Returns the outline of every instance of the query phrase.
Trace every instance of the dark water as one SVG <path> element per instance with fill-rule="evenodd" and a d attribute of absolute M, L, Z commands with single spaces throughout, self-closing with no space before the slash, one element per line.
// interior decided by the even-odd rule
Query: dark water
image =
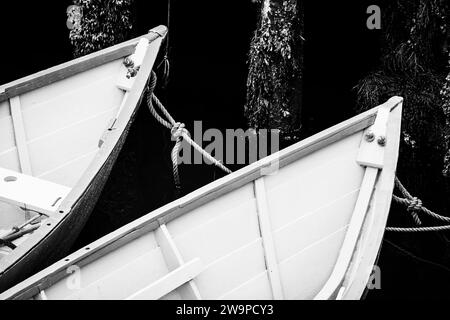
<path fill-rule="evenodd" d="M 247 71 L 246 61 L 249 44 L 257 19 L 255 7 L 250 1 L 238 1 L 228 4 L 211 1 L 173 1 L 170 37 L 171 74 L 169 87 L 165 90 L 158 89 L 157 93 L 177 120 L 184 122 L 191 131 L 194 120 L 202 120 L 204 128 L 246 128 L 243 112 Z M 305 66 L 303 111 L 304 135 L 308 136 L 354 115 L 355 94 L 352 89 L 362 77 L 377 66 L 379 55 L 379 32 L 365 29 L 365 9 L 373 2 L 361 1 L 355 3 L 328 1 L 328 3 L 308 1 L 305 10 Z M 125 145 L 93 214 L 78 242 L 77 246 L 87 243 L 152 210 L 171 201 L 174 197 L 170 157 L 171 142 L 169 133 L 151 118 L 146 106 L 142 106 Z M 65 24 L 65 10 L 71 1 L 43 2 L 5 5 L 1 10 L 12 19 L 0 21 L 1 30 L 8 30 L 3 37 L 0 60 L 5 67 L 0 74 L 0 82 L 3 83 L 71 59 L 71 49 Z M 378 263 L 381 270 L 381 290 L 372 290 L 367 294 L 368 299 L 417 298 L 443 298 L 450 282 L 448 233 L 439 234 L 386 235 Z M 137 1 L 135 35 L 146 33 L 149 28 L 166 22 L 166 1 Z M 220 177 L 221 173 L 210 166 L 181 166 L 183 193 L 188 193 Z M 403 211 L 394 207 L 389 224 L 409 222 Z"/>

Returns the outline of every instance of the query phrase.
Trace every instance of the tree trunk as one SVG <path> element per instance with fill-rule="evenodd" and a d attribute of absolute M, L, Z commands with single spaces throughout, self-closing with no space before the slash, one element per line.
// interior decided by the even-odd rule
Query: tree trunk
<path fill-rule="evenodd" d="M 446 46 L 448 22 L 448 10 L 446 2 L 442 0 L 422 0 L 416 1 L 386 0 L 382 12 L 384 44 L 382 61 L 379 70 L 369 75 L 358 84 L 358 103 L 361 109 L 369 109 L 383 102 L 393 95 L 398 95 L 404 98 L 401 150 L 397 171 L 400 177 L 410 189 L 412 193 L 419 195 L 437 210 L 445 212 L 449 205 L 445 189 L 446 184 L 442 172 L 446 148 L 445 139 L 446 123 L 441 92 L 445 82 L 448 54 Z"/>
<path fill-rule="evenodd" d="M 77 57 L 85 55 L 127 40 L 132 28 L 132 14 L 131 12 L 133 0 L 74 0 L 74 7 L 76 7 L 76 17 L 69 17 L 69 20 L 76 19 L 71 23 L 70 40 L 74 48 L 74 56 Z"/>
<path fill-rule="evenodd" d="M 249 57 L 249 71 L 247 83 L 247 102 L 245 108 L 245 113 L 249 126 L 255 129 L 280 129 L 280 138 L 289 144 L 298 140 L 301 126 L 301 86 L 303 62 L 303 51 L 302 34 L 303 24 L 302 11 L 299 0 L 264 0 L 259 2 L 260 8 L 260 18 L 257 29 L 251 42 Z"/>

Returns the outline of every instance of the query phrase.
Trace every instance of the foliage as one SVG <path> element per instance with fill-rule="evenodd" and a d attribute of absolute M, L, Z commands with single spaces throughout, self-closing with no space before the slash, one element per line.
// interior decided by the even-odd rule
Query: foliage
<path fill-rule="evenodd" d="M 127 39 L 131 31 L 132 27 L 131 8 L 133 0 L 74 0 L 74 5 L 80 7 L 81 11 L 81 20 L 71 29 L 69 37 L 71 42 L 74 47 L 74 55 L 78 57 L 113 45 L 122 42 Z"/>
<path fill-rule="evenodd" d="M 444 99 L 441 92 L 447 73 L 448 50 L 446 46 L 448 26 L 449 28 L 447 3 L 442 0 L 388 0 L 382 12 L 385 28 L 383 32 L 384 36 L 383 53 L 380 69 L 370 74 L 357 85 L 358 107 L 363 110 L 371 108 L 385 101 L 393 95 L 403 96 L 404 100 L 403 119 L 403 139 L 401 149 L 402 158 L 399 164 L 401 170 L 412 172 L 418 177 L 416 184 L 431 178 L 442 169 L 444 156 L 446 149 L 445 136 L 446 124 L 444 112 L 445 102 L 448 110 L 448 96 Z M 432 172 L 436 167 L 438 172 Z"/>
<path fill-rule="evenodd" d="M 249 57 L 249 71 L 247 83 L 247 102 L 245 108 L 245 115 L 248 120 L 250 127 L 255 128 L 280 129 L 280 135 L 284 140 L 291 141 L 298 139 L 300 128 L 300 116 L 302 65 L 302 36 L 303 20 L 301 7 L 297 0 L 262 1 L 258 1 L 261 12 L 261 17 L 251 42 Z"/>
<path fill-rule="evenodd" d="M 444 173 L 446 176 L 450 176 L 450 53 L 449 51 L 448 66 L 447 70 L 449 72 L 446 78 L 444 85 L 441 91 L 441 95 L 443 108 L 444 113 L 446 117 L 446 128 L 445 133 L 446 147 L 447 151 L 444 162 Z"/>

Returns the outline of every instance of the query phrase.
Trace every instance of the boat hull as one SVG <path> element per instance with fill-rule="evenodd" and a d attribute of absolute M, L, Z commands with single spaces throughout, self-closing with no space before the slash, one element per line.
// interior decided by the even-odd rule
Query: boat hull
<path fill-rule="evenodd" d="M 71 248 L 87 221 L 100 195 L 118 156 L 127 138 L 129 131 L 145 93 L 146 84 L 150 75 L 162 39 L 166 31 L 166 27 L 158 27 L 145 36 L 149 40 L 142 41 L 135 39 L 115 47 L 109 48 L 48 71 L 44 74 L 34 77 L 39 80 L 37 84 L 28 78 L 22 81 L 27 84 L 29 90 L 39 90 L 33 97 L 42 96 L 44 79 L 55 81 L 57 94 L 61 94 L 57 89 L 65 85 L 70 85 L 71 76 L 77 74 L 76 82 L 83 88 L 89 87 L 81 81 L 83 72 L 94 72 L 93 83 L 99 82 L 95 77 L 95 70 L 109 68 L 115 71 L 109 77 L 112 86 L 111 91 L 118 101 L 116 108 L 106 113 L 110 120 L 115 115 L 114 122 L 97 125 L 96 131 L 104 130 L 103 135 L 86 132 L 79 132 L 78 139 L 75 131 L 75 139 L 64 147 L 69 150 L 71 146 L 78 148 L 88 140 L 91 146 L 88 162 L 73 187 L 55 211 L 42 221 L 41 226 L 7 255 L 0 259 L 0 292 L 5 290 L 42 269 L 66 255 Z M 136 77 L 129 80 L 124 77 L 126 69 L 122 64 L 123 59 L 134 52 L 138 42 L 147 43 L 141 67 Z M 65 169 L 66 173 L 56 175 L 51 173 L 44 178 L 55 179 L 63 179 L 72 174 L 70 170 L 72 162 L 79 161 L 79 157 L 62 166 L 58 166 L 55 171 Z M 11 99 L 8 95 L 19 94 L 28 94 L 20 91 L 24 84 L 15 84 L 2 95 L 0 99 Z M 77 115 L 83 114 L 87 119 L 68 126 L 69 130 L 77 129 L 82 124 L 96 118 L 78 111 Z M 59 106 L 51 98 L 49 102 L 37 104 L 39 106 Z M 98 97 L 107 102 L 115 97 Z M 50 133 L 50 137 L 61 135 L 58 131 Z M 29 147 L 31 142 L 25 141 L 23 147 Z M 123 83 L 116 87 L 116 81 Z M 39 139 L 47 139 L 48 134 Z M 64 80 L 63 85 L 57 81 Z M 34 99 L 28 98 L 35 104 Z M 83 140 L 79 144 L 77 140 Z"/>
<path fill-rule="evenodd" d="M 380 248 L 391 201 L 400 134 L 402 99 L 395 97 L 385 104 L 338 125 L 244 168 L 142 217 L 68 256 L 1 295 L 3 299 L 197 299 L 239 300 L 245 299 L 358 299 L 362 296 Z M 385 145 L 366 138 L 372 129 L 381 137 L 388 137 Z"/>

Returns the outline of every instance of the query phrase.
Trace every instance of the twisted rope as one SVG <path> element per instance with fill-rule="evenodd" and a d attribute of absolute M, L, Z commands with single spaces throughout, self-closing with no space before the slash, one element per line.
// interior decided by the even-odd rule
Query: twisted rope
<path fill-rule="evenodd" d="M 230 173 L 232 172 L 219 161 L 213 157 L 189 137 L 190 135 L 184 124 L 180 122 L 176 122 L 175 120 L 160 101 L 153 93 L 156 86 L 157 79 L 156 75 L 152 70 L 151 76 L 147 90 L 147 104 L 151 113 L 158 122 L 171 131 L 171 135 L 176 142 L 174 148 L 172 149 L 171 156 L 173 168 L 173 173 L 175 185 L 178 193 L 181 189 L 178 166 L 178 156 L 182 141 L 185 141 L 201 154 L 205 158 L 225 172 Z M 155 104 L 163 115 L 162 117 L 155 108 Z"/>
<path fill-rule="evenodd" d="M 422 223 L 418 215 L 417 211 L 419 211 L 422 207 L 422 202 L 417 198 L 412 196 L 403 185 L 400 181 L 396 175 L 395 180 L 395 185 L 406 199 L 397 198 L 399 199 L 397 200 L 409 200 L 407 212 L 409 212 L 417 225 L 422 225 Z"/>
<path fill-rule="evenodd" d="M 450 230 L 450 225 L 446 225 L 448 226 L 444 226 L 424 227 L 408 228 L 392 227 L 388 227 L 387 226 L 386 231 L 395 232 L 404 232 L 402 233 L 411 232 L 424 232 L 439 231 Z"/>
<path fill-rule="evenodd" d="M 409 207 L 407 210 L 417 212 L 421 212 L 425 214 L 438 220 L 446 222 L 450 222 L 450 217 L 443 216 L 436 213 L 430 210 L 422 205 L 422 201 L 416 197 L 413 197 L 406 189 L 396 176 L 396 185 L 400 191 L 407 199 L 400 198 L 396 196 L 393 196 L 394 201 Z"/>
<path fill-rule="evenodd" d="M 438 220 L 446 222 L 450 222 L 450 217 L 443 216 L 436 213 L 430 210 L 423 206 L 422 201 L 418 198 L 412 196 L 400 181 L 396 176 L 395 180 L 395 184 L 398 189 L 405 198 L 401 198 L 397 196 L 393 195 L 393 200 L 398 203 L 402 205 L 407 206 L 407 211 L 412 215 L 415 222 L 419 227 L 422 223 L 418 215 L 418 212 L 424 213 L 429 216 Z M 390 227 L 386 228 L 386 231 L 399 232 L 424 232 L 437 231 L 450 230 L 450 225 L 445 225 L 443 226 L 424 227 L 408 228 Z"/>

